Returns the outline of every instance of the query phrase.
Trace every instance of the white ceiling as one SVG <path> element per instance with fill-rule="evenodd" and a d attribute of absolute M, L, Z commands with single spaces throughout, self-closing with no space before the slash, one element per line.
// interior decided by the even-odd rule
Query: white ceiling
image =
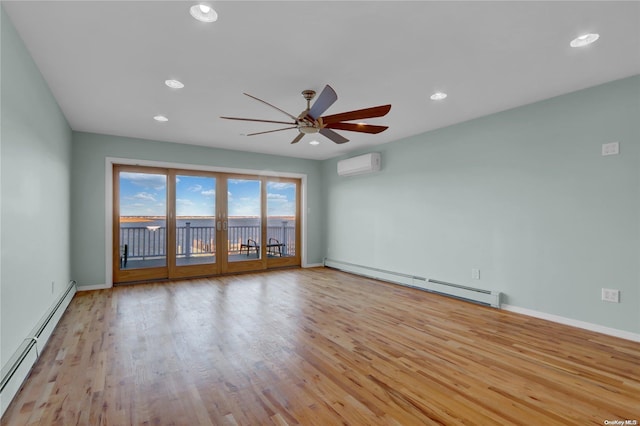
<path fill-rule="evenodd" d="M 324 159 L 614 80 L 640 73 L 640 2 L 580 1 L 555 2 L 315 1 L 235 1 L 206 1 L 217 10 L 220 19 L 211 25 L 196 21 L 188 14 L 192 1 L 1 1 L 53 92 L 71 127 L 75 130 L 313 159 Z M 389 103 L 393 106 L 388 116 L 367 121 L 373 124 L 385 124 L 391 128 L 377 135 L 338 131 L 352 141 L 339 146 L 320 135 L 307 135 L 298 145 L 289 144 L 298 131 L 294 130 L 249 137 L 242 134 L 284 127 L 279 125 L 222 120 L 220 115 L 287 120 L 285 115 L 241 94 L 245 91 L 296 115 L 306 107 L 300 92 L 306 88 L 319 91 L 329 83 L 338 94 L 338 100 L 325 115 Z M 587 32 L 597 32 L 602 36 L 594 45 L 580 49 L 569 48 L 570 39 Z M 187 86 L 182 90 L 168 89 L 163 82 L 170 77 L 180 80 Z M 438 90 L 449 93 L 448 99 L 439 102 L 429 101 L 429 95 Z M 159 113 L 169 117 L 168 123 L 158 123 L 151 118 Z M 314 138 L 322 143 L 318 146 L 308 145 Z"/>

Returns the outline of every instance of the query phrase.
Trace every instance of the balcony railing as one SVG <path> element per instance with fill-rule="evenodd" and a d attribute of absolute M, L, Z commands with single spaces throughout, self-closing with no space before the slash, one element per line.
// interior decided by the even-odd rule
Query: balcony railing
<path fill-rule="evenodd" d="M 166 257 L 166 227 L 132 227 L 120 228 L 120 244 L 123 249 L 127 245 L 127 259 L 146 259 L 162 257 Z M 176 257 L 189 257 L 193 255 L 216 254 L 215 227 L 201 226 L 191 226 L 187 222 L 187 226 L 177 227 L 176 238 Z M 244 226 L 228 226 L 228 232 L 227 250 L 229 254 L 240 254 L 241 244 L 246 244 L 248 239 L 254 240 L 261 245 L 261 226 Z M 274 238 L 284 245 L 281 252 L 283 256 L 290 256 L 295 255 L 296 251 L 295 225 L 284 221 L 282 226 L 267 226 L 267 239 Z"/>

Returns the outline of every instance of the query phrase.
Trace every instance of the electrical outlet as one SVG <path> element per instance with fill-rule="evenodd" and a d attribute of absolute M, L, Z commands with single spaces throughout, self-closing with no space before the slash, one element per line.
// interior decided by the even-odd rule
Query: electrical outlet
<path fill-rule="evenodd" d="M 602 156 L 615 155 L 619 154 L 619 142 L 612 142 L 610 143 L 602 144 Z"/>
<path fill-rule="evenodd" d="M 602 288 L 602 293 L 601 295 L 602 301 L 617 303 L 619 303 L 619 301 L 620 291 L 616 289 L 612 289 Z"/>
<path fill-rule="evenodd" d="M 472 279 L 479 280 L 480 280 L 480 270 L 476 268 L 472 268 L 472 274 L 471 272 L 472 278 Z"/>

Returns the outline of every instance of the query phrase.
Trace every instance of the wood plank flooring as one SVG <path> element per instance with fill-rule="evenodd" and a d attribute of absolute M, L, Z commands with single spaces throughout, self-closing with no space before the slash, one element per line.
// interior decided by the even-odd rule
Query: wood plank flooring
<path fill-rule="evenodd" d="M 419 291 L 322 268 L 278 271 L 167 283 L 137 285 L 77 294 L 18 396 L 2 418 L 2 425 L 383 425 L 452 424 L 601 425 L 614 420 L 640 420 L 640 344 Z"/>

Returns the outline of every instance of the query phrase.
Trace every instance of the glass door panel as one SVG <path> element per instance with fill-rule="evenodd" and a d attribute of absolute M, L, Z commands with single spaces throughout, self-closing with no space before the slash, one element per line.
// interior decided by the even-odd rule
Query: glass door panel
<path fill-rule="evenodd" d="M 240 262 L 253 261 L 262 259 L 262 216 L 261 179 L 244 179 L 228 178 L 227 183 L 227 215 L 228 219 L 225 223 L 227 239 L 228 262 Z"/>
<path fill-rule="evenodd" d="M 278 257 L 295 257 L 297 248 L 296 242 L 297 198 L 297 185 L 293 182 L 278 182 L 268 181 L 267 186 L 267 249 L 266 253 L 269 258 Z"/>
<path fill-rule="evenodd" d="M 114 176 L 117 199 L 116 212 L 114 223 L 114 282 L 143 280 L 157 278 L 166 278 L 167 274 L 167 176 L 161 171 L 146 170 L 140 171 L 133 168 L 116 168 Z"/>
<path fill-rule="evenodd" d="M 120 245 L 123 258 L 121 264 L 121 269 L 134 269 L 156 267 L 163 267 L 167 266 L 166 245 L 166 229 L 167 225 L 166 210 L 166 176 L 159 174 L 128 172 L 120 172 Z"/>
<path fill-rule="evenodd" d="M 176 175 L 175 180 L 175 205 L 176 215 L 175 238 L 175 260 L 176 266 L 184 266 L 210 264 L 216 263 L 216 181 L 215 177 L 184 175 Z"/>

